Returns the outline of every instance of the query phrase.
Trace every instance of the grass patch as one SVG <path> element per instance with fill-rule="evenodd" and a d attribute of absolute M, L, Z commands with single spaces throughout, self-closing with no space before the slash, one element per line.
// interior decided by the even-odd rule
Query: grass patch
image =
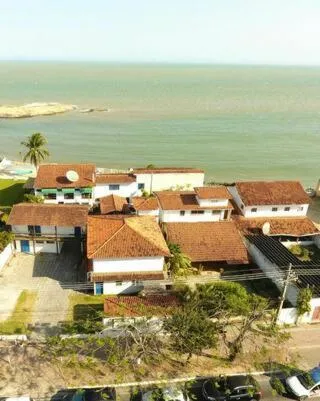
<path fill-rule="evenodd" d="M 83 320 L 94 317 L 98 313 L 102 312 L 104 303 L 105 295 L 90 295 L 79 293 L 73 293 L 69 295 L 69 308 L 68 315 L 69 319 L 75 321 L 79 320 Z"/>
<path fill-rule="evenodd" d="M 31 321 L 33 310 L 37 297 L 37 292 L 24 290 L 21 293 L 16 303 L 15 308 L 11 316 L 5 321 L 0 323 L 0 334 L 25 334 L 27 331 L 27 326 Z"/>
<path fill-rule="evenodd" d="M 23 199 L 24 191 L 23 186 L 25 182 L 24 180 L 2 179 L 0 179 L 0 208 L 3 207 L 9 207 L 16 203 L 20 203 Z"/>

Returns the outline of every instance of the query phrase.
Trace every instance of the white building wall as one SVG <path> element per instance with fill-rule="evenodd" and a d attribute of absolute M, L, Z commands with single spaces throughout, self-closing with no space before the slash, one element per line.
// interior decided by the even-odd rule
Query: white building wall
<path fill-rule="evenodd" d="M 160 210 L 160 221 L 163 222 L 211 222 L 223 220 L 224 211 L 215 211 L 214 215 L 211 210 L 205 210 L 204 214 L 191 214 L 191 210 L 186 210 L 184 215 L 180 215 L 180 210 Z"/>
<path fill-rule="evenodd" d="M 139 194 L 137 182 L 127 183 L 116 183 L 115 181 L 114 185 L 118 185 L 120 186 L 119 190 L 110 190 L 109 188 L 109 184 L 96 184 L 93 191 L 94 199 L 98 199 L 102 197 L 107 196 L 112 194 L 117 195 L 123 197 L 128 197 L 140 195 Z"/>
<path fill-rule="evenodd" d="M 57 253 L 57 246 L 55 241 L 52 243 L 48 243 L 48 241 L 44 241 L 41 243 L 35 240 L 34 246 L 32 240 L 29 240 L 29 253 L 32 254 L 36 254 L 41 252 L 46 253 Z M 20 240 L 15 240 L 16 246 L 16 250 L 17 252 L 21 252 L 21 244 Z M 63 243 L 62 242 L 58 242 L 58 253 L 60 253 L 62 248 Z M 34 247 L 35 244 L 35 249 Z"/>
<path fill-rule="evenodd" d="M 82 198 L 80 191 L 75 191 L 74 198 L 75 199 L 65 199 L 62 190 L 60 193 L 60 190 L 57 194 L 56 199 L 44 199 L 44 203 L 53 204 L 63 203 L 64 204 L 88 204 L 92 205 L 94 201 L 94 199 L 86 199 Z M 35 195 L 40 196 L 42 196 L 42 193 L 36 190 L 35 191 Z"/>
<path fill-rule="evenodd" d="M 60 236 L 65 236 L 70 237 L 75 235 L 75 228 L 73 227 L 57 227 L 57 235 Z M 56 235 L 54 226 L 40 226 L 41 228 L 41 236 L 54 236 Z M 24 225 L 25 226 L 19 225 L 13 225 L 12 228 L 12 232 L 16 234 L 23 234 L 27 235 L 29 234 L 28 230 L 28 226 Z M 85 232 L 85 228 L 83 227 L 81 232 Z"/>
<path fill-rule="evenodd" d="M 171 189 L 177 189 L 177 187 L 183 187 L 183 189 L 192 189 L 195 187 L 202 187 L 204 184 L 204 173 L 162 173 L 158 174 L 144 173 L 143 174 L 135 173 L 138 184 L 143 183 L 147 192 L 157 191 Z"/>
<path fill-rule="evenodd" d="M 245 217 L 301 217 L 306 216 L 309 204 L 305 204 L 303 205 L 261 205 L 253 206 L 255 205 L 249 206 L 244 208 L 243 213 Z M 290 211 L 285 211 L 285 207 L 290 207 Z M 277 211 L 272 211 L 272 208 L 277 208 Z M 258 210 L 255 212 L 251 211 L 255 208 Z"/>
<path fill-rule="evenodd" d="M 278 320 L 278 324 L 284 324 L 311 323 L 313 314 L 316 307 L 320 307 L 320 298 L 313 298 L 310 303 L 311 305 L 311 310 L 310 312 L 298 317 L 296 308 L 283 308 L 281 312 Z"/>
<path fill-rule="evenodd" d="M 14 252 L 14 248 L 12 243 L 9 243 L 0 254 L 0 270 L 8 263 L 12 256 Z"/>
<path fill-rule="evenodd" d="M 281 292 L 283 288 L 282 286 L 283 280 L 283 271 L 281 271 L 277 265 L 270 262 L 260 250 L 247 240 L 245 240 L 247 248 L 253 260 L 266 275 L 268 277 L 273 281 Z M 296 304 L 296 302 L 299 290 L 294 284 L 289 284 L 287 290 L 286 295 L 286 299 L 294 305 Z"/>
<path fill-rule="evenodd" d="M 227 207 L 228 205 L 228 200 L 226 199 L 200 199 L 201 198 L 196 197 L 198 202 L 201 207 L 218 207 L 222 206 L 223 207 Z"/>
<path fill-rule="evenodd" d="M 161 272 L 163 271 L 164 257 L 144 257 L 146 258 L 141 258 L 105 259 L 93 259 L 93 272 L 98 273 L 103 273 L 140 272 L 150 271 Z"/>
<path fill-rule="evenodd" d="M 120 285 L 115 282 L 104 282 L 103 285 L 103 294 L 114 295 L 123 294 L 121 295 L 129 294 L 133 294 L 138 292 L 142 290 L 143 286 L 131 281 L 125 281 L 120 283 L 122 284 Z"/>
<path fill-rule="evenodd" d="M 293 204 L 283 205 L 259 205 L 245 206 L 242 201 L 238 192 L 235 186 L 229 186 L 228 189 L 237 205 L 245 217 L 297 217 L 306 216 L 308 210 L 309 204 L 297 205 Z M 285 207 L 290 207 L 290 211 L 285 211 Z M 276 211 L 271 211 L 275 206 L 278 210 Z M 251 212 L 255 208 L 258 210 L 255 212 Z"/>

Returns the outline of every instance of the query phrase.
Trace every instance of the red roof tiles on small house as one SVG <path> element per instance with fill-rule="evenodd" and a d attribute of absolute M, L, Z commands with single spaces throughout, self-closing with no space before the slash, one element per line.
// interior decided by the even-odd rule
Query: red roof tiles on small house
<path fill-rule="evenodd" d="M 133 197 L 132 200 L 132 204 L 136 211 L 149 211 L 158 210 L 159 208 L 158 201 L 156 197 L 150 197 L 146 198 L 142 197 Z"/>
<path fill-rule="evenodd" d="M 101 214 L 117 213 L 121 213 L 127 203 L 126 198 L 115 195 L 111 195 L 105 196 L 100 198 L 100 208 Z"/>
<path fill-rule="evenodd" d="M 200 206 L 198 202 L 196 197 L 196 193 L 192 191 L 159 191 L 154 193 L 157 197 L 162 210 L 195 210 L 199 209 L 204 210 L 213 210 L 234 209 L 229 201 L 227 206 Z"/>
<path fill-rule="evenodd" d="M 199 199 L 222 199 L 220 200 L 227 199 L 232 199 L 232 197 L 228 190 L 226 186 L 220 185 L 215 185 L 217 186 L 196 187 L 194 189 Z"/>
<path fill-rule="evenodd" d="M 190 258 L 192 262 L 218 262 L 225 261 L 229 263 L 236 263 L 241 264 L 248 263 L 248 256 L 247 251 L 240 234 L 234 222 L 230 221 L 223 221 L 219 222 L 182 223 L 167 223 L 163 226 L 169 242 L 180 245 L 181 250 Z"/>
<path fill-rule="evenodd" d="M 34 189 L 51 188 L 75 188 L 92 187 L 95 182 L 95 165 L 91 164 L 40 164 L 34 184 Z M 66 175 L 68 171 L 74 171 L 78 174 L 79 178 L 76 182 L 72 182 L 67 179 Z"/>
<path fill-rule="evenodd" d="M 87 243 L 87 255 L 89 259 L 124 258 L 130 258 L 162 256 L 170 256 L 170 253 L 159 226 L 154 217 L 148 216 L 134 216 L 130 217 L 122 216 L 121 217 L 101 216 L 89 216 L 88 220 Z"/>
<path fill-rule="evenodd" d="M 31 225 L 48 226 L 71 227 L 82 227 L 86 226 L 88 215 L 88 206 L 82 205 L 70 205 L 62 204 L 64 205 L 51 204 L 21 203 L 13 206 L 7 222 L 8 225 Z"/>
<path fill-rule="evenodd" d="M 251 181 L 249 182 L 236 182 L 236 188 L 245 206 L 264 205 L 281 205 L 304 204 L 310 204 L 310 197 L 307 195 L 299 181 Z"/>
<path fill-rule="evenodd" d="M 121 174 L 117 173 L 118 174 L 113 173 L 115 174 L 97 174 L 96 177 L 96 183 L 99 184 L 114 184 L 131 183 L 136 181 L 136 177 L 132 174 L 124 174 L 126 173 Z"/>
<path fill-rule="evenodd" d="M 104 313 L 109 316 L 118 317 L 151 316 L 163 316 L 172 313 L 181 303 L 177 297 L 173 295 L 161 295 L 156 294 L 154 295 L 147 295 L 143 297 L 135 296 L 117 296 L 119 297 L 112 296 L 106 297 L 104 301 Z"/>

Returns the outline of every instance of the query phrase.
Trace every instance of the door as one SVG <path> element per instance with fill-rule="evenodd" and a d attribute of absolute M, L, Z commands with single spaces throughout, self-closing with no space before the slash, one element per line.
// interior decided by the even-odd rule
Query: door
<path fill-rule="evenodd" d="M 21 247 L 21 252 L 27 253 L 31 252 L 30 251 L 29 241 L 27 240 L 22 240 L 20 241 Z"/>
<path fill-rule="evenodd" d="M 96 282 L 95 285 L 95 295 L 102 295 L 103 293 L 103 282 Z"/>
<path fill-rule="evenodd" d="M 81 238 L 81 227 L 75 227 L 74 232 L 75 233 L 75 237 L 79 238 L 80 236 Z"/>
<path fill-rule="evenodd" d="M 312 321 L 315 321 L 320 320 L 320 306 L 316 306 L 318 307 L 315 307 L 312 318 Z"/>

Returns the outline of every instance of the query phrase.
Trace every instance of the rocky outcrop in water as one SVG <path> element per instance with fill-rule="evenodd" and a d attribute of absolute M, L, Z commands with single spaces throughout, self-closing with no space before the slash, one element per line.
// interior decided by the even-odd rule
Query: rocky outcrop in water
<path fill-rule="evenodd" d="M 73 105 L 64 104 L 56 103 L 29 103 L 31 104 L 20 105 L 22 106 L 4 105 L 0 105 L 0 118 L 24 118 L 38 116 L 52 115 L 60 113 L 68 112 L 77 109 L 77 106 Z"/>

